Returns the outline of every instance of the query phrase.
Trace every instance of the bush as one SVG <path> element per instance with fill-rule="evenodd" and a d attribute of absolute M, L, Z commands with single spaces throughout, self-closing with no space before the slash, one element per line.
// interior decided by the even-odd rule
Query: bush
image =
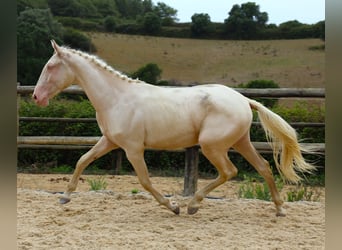
<path fill-rule="evenodd" d="M 158 34 L 161 29 L 161 25 L 162 26 L 160 17 L 156 14 L 152 12 L 147 12 L 143 18 L 142 23 L 144 32 L 146 32 L 146 34 L 153 35 L 154 35 Z"/>
<path fill-rule="evenodd" d="M 241 84 L 237 87 L 244 88 L 261 88 L 259 89 L 266 88 L 279 88 L 279 85 L 273 81 L 271 80 L 253 80 L 245 84 Z M 278 99 L 265 98 L 255 98 L 256 101 L 260 102 L 267 107 L 270 108 L 274 107 L 277 103 L 278 101 Z"/>
<path fill-rule="evenodd" d="M 205 13 L 196 14 L 192 15 L 191 20 L 192 18 L 191 28 L 191 32 L 194 37 L 199 37 L 207 35 L 207 34 L 211 32 L 213 27 L 209 15 Z"/>
<path fill-rule="evenodd" d="M 105 179 L 104 177 L 101 177 L 97 179 L 87 179 L 87 181 L 90 186 L 90 190 L 93 191 L 105 190 L 107 188 L 108 184 Z"/>
<path fill-rule="evenodd" d="M 115 32 L 116 26 L 116 20 L 114 16 L 109 16 L 105 18 L 104 21 L 104 26 L 106 31 L 111 32 Z"/>
<path fill-rule="evenodd" d="M 116 32 L 118 33 L 127 34 L 141 34 L 141 26 L 135 22 L 133 21 L 127 21 L 119 23 L 118 23 L 116 28 Z"/>
<path fill-rule="evenodd" d="M 96 48 L 95 47 L 92 43 L 90 38 L 82 33 L 74 29 L 70 28 L 66 28 L 63 36 L 64 43 L 73 48 L 82 50 L 83 51 L 92 52 L 96 52 Z"/>
<path fill-rule="evenodd" d="M 132 74 L 131 75 L 132 78 L 138 78 L 138 79 L 146 82 L 152 84 L 157 84 L 158 80 L 159 79 L 160 79 L 162 71 L 158 66 L 157 64 L 153 63 L 149 63 L 144 66 L 140 68 L 135 72 Z"/>
<path fill-rule="evenodd" d="M 50 100 L 50 105 L 44 108 L 39 107 L 30 100 L 22 98 L 19 103 L 19 117 L 71 117 L 75 118 L 90 117 L 95 117 L 95 110 L 87 99 L 82 99 L 79 101 L 72 101 L 57 98 Z M 96 123 L 72 123 L 44 122 L 23 122 L 19 122 L 19 135 L 22 136 L 90 136 L 100 136 L 101 133 Z M 80 156 L 86 152 L 86 150 L 59 150 L 37 149 L 18 149 L 18 164 L 20 167 L 29 166 L 35 163 L 43 163 L 55 161 L 59 164 L 62 164 L 74 166 Z"/>
<path fill-rule="evenodd" d="M 46 46 L 50 44 L 50 39 L 54 39 L 57 43 L 61 43 L 63 32 L 62 25 L 55 20 L 54 19 L 49 9 L 28 9 L 21 12 L 17 19 L 17 67 L 18 65 L 17 81 L 24 85 L 33 85 L 38 79 L 42 69 L 48 59 L 52 56 L 53 50 L 51 46 Z"/>
<path fill-rule="evenodd" d="M 19 115 L 22 117 L 27 116 L 50 117 L 95 117 L 95 111 L 88 100 L 80 97 L 78 101 L 65 99 L 59 96 L 49 101 L 50 105 L 44 108 L 37 107 L 31 100 L 22 98 L 20 102 Z M 34 149 L 18 149 L 18 164 L 21 171 L 35 171 L 47 173 L 52 171 L 44 163 L 55 162 L 54 166 L 66 165 L 74 167 L 77 161 L 87 150 L 64 150 Z M 23 136 L 62 136 L 100 136 L 101 133 L 96 123 L 68 123 L 46 122 L 20 122 L 19 127 L 19 133 Z M 159 175 L 174 176 L 182 176 L 184 172 L 185 154 L 181 153 L 162 151 L 145 151 L 145 158 L 147 165 L 152 172 Z M 289 122 L 324 122 L 325 112 L 324 106 L 314 106 L 304 102 L 297 102 L 292 108 L 277 106 L 271 110 L 277 113 Z M 297 129 L 299 139 L 305 142 L 325 142 L 325 128 L 301 128 Z M 229 153 L 230 159 L 239 168 L 239 174 L 237 178 L 241 178 L 241 174 L 253 172 L 256 173 L 254 169 L 246 160 L 236 153 Z M 212 177 L 217 175 L 217 171 L 201 153 L 199 156 L 199 174 L 203 177 Z M 96 160 L 88 169 L 96 167 L 98 169 L 104 171 L 114 172 L 113 165 L 113 158 L 112 154 L 109 154 Z M 260 127 L 252 126 L 251 133 L 252 141 L 266 141 L 264 130 Z M 134 170 L 124 155 L 120 173 L 130 173 Z M 324 166 L 324 156 L 305 156 L 306 159 L 311 160 L 318 166 Z M 263 154 L 264 158 L 270 162 L 271 166 L 274 166 L 272 154 Z M 312 177 L 317 185 L 324 185 L 324 178 L 317 179 L 318 175 Z M 317 173 L 324 175 L 324 168 L 317 170 Z M 272 168 L 275 175 L 278 175 L 277 169 Z M 311 176 L 306 177 L 311 181 Z"/>
<path fill-rule="evenodd" d="M 100 21 L 96 19 L 95 20 L 91 20 L 77 17 L 56 16 L 55 18 L 61 23 L 62 23 L 64 27 L 75 28 L 73 29 L 88 31 L 95 31 L 99 32 L 104 30 L 104 29 Z"/>

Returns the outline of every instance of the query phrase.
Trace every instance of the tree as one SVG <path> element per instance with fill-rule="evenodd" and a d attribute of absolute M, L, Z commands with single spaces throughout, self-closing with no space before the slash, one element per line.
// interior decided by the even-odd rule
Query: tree
<path fill-rule="evenodd" d="M 92 0 L 93 4 L 97 10 L 97 11 L 102 17 L 117 16 L 119 15 L 115 1 L 111 0 Z"/>
<path fill-rule="evenodd" d="M 161 20 L 159 16 L 153 12 L 149 12 L 144 15 L 142 23 L 144 32 L 148 33 L 146 34 L 154 35 L 158 33 L 160 31 L 161 27 Z"/>
<path fill-rule="evenodd" d="M 143 0 L 142 3 L 143 8 L 143 12 L 144 14 L 148 12 L 152 12 L 153 10 L 154 4 L 153 6 L 152 0 Z"/>
<path fill-rule="evenodd" d="M 259 5 L 257 5 L 253 2 L 248 2 L 240 5 L 236 4 L 232 7 L 229 13 L 229 17 L 226 19 L 224 21 L 226 28 L 226 34 L 232 38 L 239 39 L 251 39 L 256 38 L 258 31 L 265 28 L 266 24 L 268 20 L 268 14 L 265 12 L 260 12 Z"/>
<path fill-rule="evenodd" d="M 318 22 L 314 25 L 313 26 L 315 34 L 315 37 L 318 37 L 324 41 L 325 41 L 325 21 L 322 21 Z"/>
<path fill-rule="evenodd" d="M 191 33 L 195 36 L 197 37 L 202 36 L 207 34 L 211 31 L 212 27 L 212 22 L 211 24 L 210 16 L 207 14 L 202 13 L 200 14 L 195 14 L 191 17 L 192 21 L 191 26 Z"/>
<path fill-rule="evenodd" d="M 312 37 L 312 27 L 309 25 L 298 22 L 300 21 L 295 20 L 291 20 L 280 24 L 279 26 L 279 30 L 282 36 L 282 38 L 289 39 L 298 39 L 306 37 Z"/>
<path fill-rule="evenodd" d="M 17 19 L 17 66 L 18 70 L 17 75 L 17 81 L 24 85 L 32 85 L 36 83 L 42 69 L 49 57 L 51 57 L 53 50 L 49 45 L 51 39 L 53 39 L 60 43 L 63 35 L 62 25 L 53 19 L 52 15 L 49 9 L 28 9 L 21 12 Z"/>
<path fill-rule="evenodd" d="M 119 14 L 120 12 L 121 17 L 128 19 L 136 19 L 138 16 L 143 15 L 144 15 L 143 9 L 149 4 L 147 3 L 144 4 L 141 0 L 115 0 L 115 3 L 117 7 Z"/>
<path fill-rule="evenodd" d="M 18 16 L 20 12 L 30 8 L 37 8 L 44 9 L 48 8 L 48 5 L 46 0 L 18 0 L 16 1 L 17 5 L 17 14 Z"/>
<path fill-rule="evenodd" d="M 63 43 L 73 48 L 83 50 L 81 51 L 94 52 L 96 51 L 95 46 L 91 43 L 91 39 L 87 36 L 77 30 L 76 30 L 72 28 L 66 28 L 64 31 L 63 39 Z"/>
<path fill-rule="evenodd" d="M 114 16 L 109 16 L 105 18 L 104 21 L 105 30 L 109 32 L 115 32 L 116 26 L 116 20 Z"/>
<path fill-rule="evenodd" d="M 130 76 L 133 78 L 137 78 L 148 83 L 153 84 L 157 84 L 157 81 L 160 79 L 162 71 L 158 66 L 157 64 L 153 63 L 149 63 L 144 66 L 140 68 Z"/>
<path fill-rule="evenodd" d="M 153 13 L 154 11 L 160 18 L 163 26 L 169 26 L 175 23 L 178 19 L 176 18 L 177 14 L 177 10 L 169 6 L 164 3 L 158 1 L 157 6 L 156 5 L 153 9 Z"/>
<path fill-rule="evenodd" d="M 57 0 L 59 1 L 53 0 L 47 0 L 50 8 L 53 15 L 58 16 L 64 16 L 79 17 L 83 18 L 88 17 L 97 17 L 99 16 L 97 12 L 97 10 L 93 4 L 90 0 Z"/>

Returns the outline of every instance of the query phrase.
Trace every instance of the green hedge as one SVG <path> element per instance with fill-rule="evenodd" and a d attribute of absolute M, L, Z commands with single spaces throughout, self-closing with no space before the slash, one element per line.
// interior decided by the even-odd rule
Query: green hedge
<path fill-rule="evenodd" d="M 78 118 L 95 117 L 95 112 L 89 101 L 83 97 L 72 97 L 76 100 L 67 99 L 63 97 L 56 98 L 50 101 L 50 105 L 44 108 L 37 107 L 30 99 L 23 98 L 20 102 L 19 116 L 23 117 L 35 116 L 42 117 L 69 117 Z M 19 127 L 19 135 L 25 136 L 101 136 L 100 131 L 96 123 L 79 123 L 35 122 L 20 122 Z M 47 166 L 43 164 L 54 162 L 56 166 L 65 165 L 74 167 L 79 157 L 88 150 L 53 150 L 31 149 L 18 149 L 18 161 L 19 171 L 33 171 L 33 165 Z M 182 176 L 184 170 L 185 154 L 163 151 L 146 151 L 145 156 L 146 162 L 152 172 L 162 175 L 173 176 Z M 303 101 L 297 103 L 291 108 L 276 105 L 273 110 L 289 122 L 324 122 L 325 113 L 324 106 L 311 105 Z M 325 142 L 325 128 L 297 128 L 299 139 L 305 142 Z M 113 171 L 113 158 L 111 154 L 107 155 L 97 160 L 91 164 L 90 168 L 100 170 Z M 216 175 L 216 170 L 203 155 L 200 155 L 199 162 L 199 171 L 201 176 L 211 176 Z M 232 153 L 230 156 L 231 160 L 237 165 L 240 171 L 256 171 L 238 154 Z M 265 134 L 262 128 L 257 126 L 252 126 L 251 133 L 252 141 L 266 141 Z M 121 172 L 124 173 L 133 172 L 133 168 L 124 156 Z M 317 165 L 324 166 L 324 156 L 309 156 L 308 159 L 315 161 Z M 263 156 L 273 164 L 273 160 L 271 154 L 266 154 Z M 53 170 L 43 167 L 38 171 L 45 172 L 50 172 Z M 322 168 L 319 172 L 325 172 Z"/>

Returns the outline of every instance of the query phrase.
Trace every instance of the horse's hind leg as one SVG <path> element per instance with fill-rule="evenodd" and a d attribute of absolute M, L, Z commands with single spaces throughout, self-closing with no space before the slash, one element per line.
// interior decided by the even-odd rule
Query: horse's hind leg
<path fill-rule="evenodd" d="M 215 166 L 219 173 L 219 175 L 217 178 L 202 189 L 196 192 L 193 198 L 188 205 L 188 214 L 195 214 L 198 210 L 200 205 L 199 204 L 207 194 L 215 188 L 222 184 L 237 174 L 237 169 L 229 159 L 227 155 L 227 150 L 223 148 L 219 148 L 206 146 L 201 145 L 202 152 L 211 163 Z"/>
<path fill-rule="evenodd" d="M 93 161 L 107 153 L 112 150 L 116 148 L 118 148 L 118 146 L 109 141 L 104 135 L 100 139 L 88 152 L 81 156 L 76 165 L 76 167 L 71 180 L 68 185 L 66 190 L 61 199 L 60 197 L 60 203 L 63 204 L 68 203 L 70 200 L 70 194 L 76 189 L 78 182 L 80 176 L 85 168 Z"/>
<path fill-rule="evenodd" d="M 269 187 L 273 201 L 276 207 L 276 216 L 285 216 L 285 212 L 283 208 L 282 209 L 283 202 L 276 187 L 275 181 L 268 162 L 257 152 L 255 148 L 250 141 L 249 133 L 245 134 L 238 142 L 233 145 L 233 148 L 241 154 L 258 172 L 265 180 Z"/>

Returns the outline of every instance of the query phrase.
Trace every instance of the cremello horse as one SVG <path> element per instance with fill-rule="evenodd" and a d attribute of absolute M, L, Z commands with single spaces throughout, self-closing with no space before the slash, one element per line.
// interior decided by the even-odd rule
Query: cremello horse
<path fill-rule="evenodd" d="M 131 79 L 117 71 L 95 56 L 76 50 L 59 46 L 52 40 L 54 53 L 44 67 L 34 91 L 33 97 L 37 105 L 46 106 L 51 98 L 70 85 L 74 83 L 82 87 L 95 109 L 98 124 L 103 135 L 94 147 L 81 157 L 78 161 L 72 178 L 60 202 L 64 204 L 70 201 L 70 194 L 76 189 L 79 178 L 82 172 L 91 162 L 116 148 L 122 148 L 133 166 L 142 186 L 154 196 L 159 203 L 165 206 L 176 214 L 179 214 L 179 206 L 165 197 L 154 188 L 150 180 L 144 157 L 144 148 L 165 149 L 183 148 L 199 144 L 203 153 L 217 169 L 219 174 L 217 178 L 195 194 L 188 205 L 188 213 L 193 214 L 198 211 L 201 200 L 211 191 L 237 174 L 237 169 L 227 156 L 227 151 L 232 148 L 239 152 L 266 180 L 276 207 L 276 214 L 283 217 L 285 213 L 282 207 L 283 202 L 278 192 L 268 163 L 256 150 L 250 141 L 250 128 L 252 121 L 252 109 L 257 111 L 261 122 L 274 151 L 274 157 L 277 169 L 288 181 L 297 182 L 302 178 L 295 172 L 311 172 L 315 167 L 305 162 L 300 151 L 304 149 L 298 144 L 295 130 L 279 116 L 268 109 L 261 104 L 245 97 L 231 88 L 221 85 L 205 85 L 193 87 L 168 88 L 151 85 L 138 80 Z"/>

